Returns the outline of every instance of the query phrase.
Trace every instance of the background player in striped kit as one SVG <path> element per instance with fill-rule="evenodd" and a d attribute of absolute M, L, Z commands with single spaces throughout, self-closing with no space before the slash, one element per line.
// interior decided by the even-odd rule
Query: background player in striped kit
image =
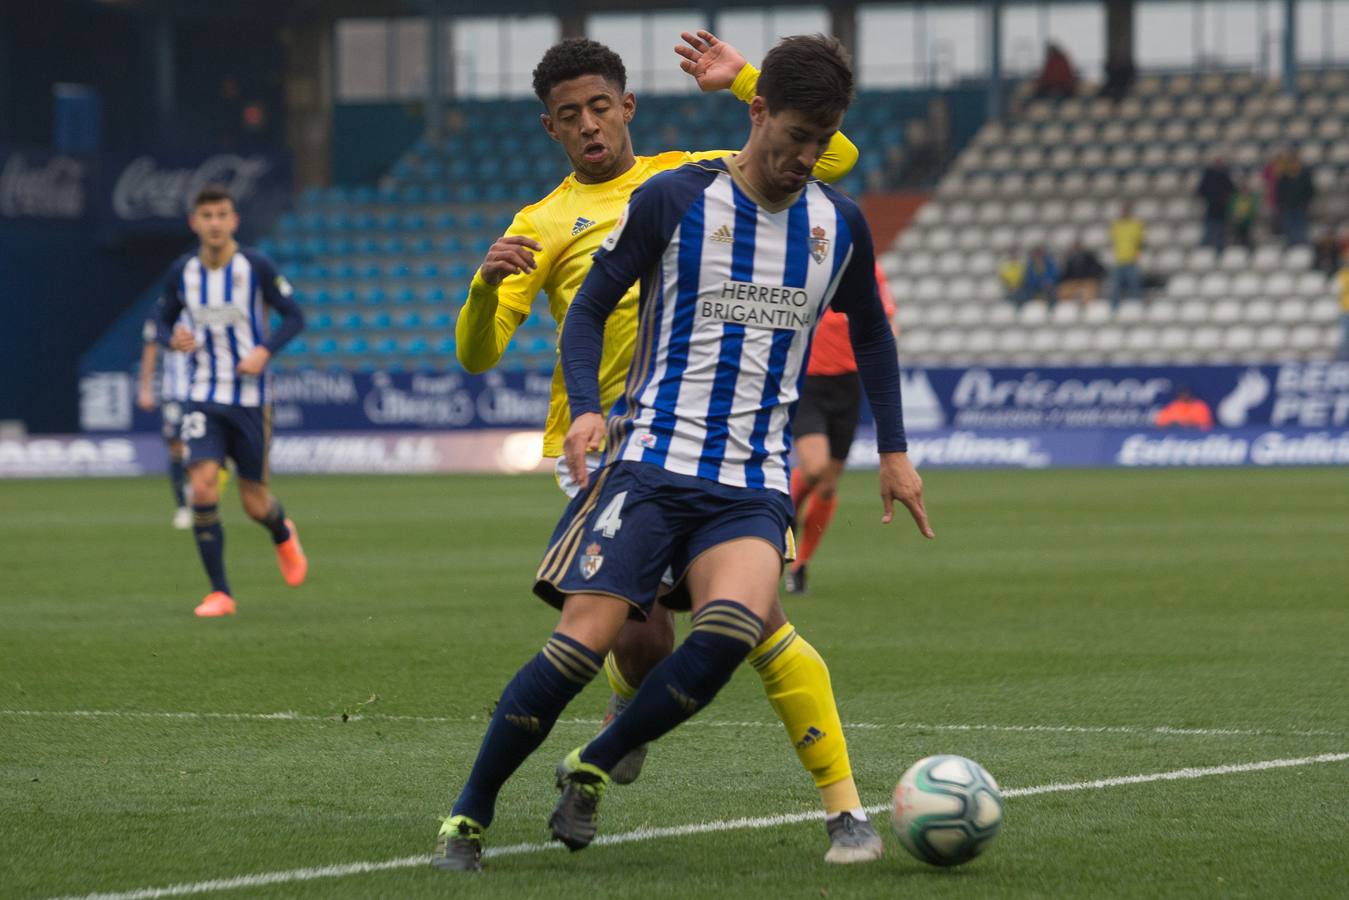
<path fill-rule="evenodd" d="M 797 554 L 784 575 L 787 593 L 802 594 L 807 590 L 806 568 L 833 517 L 837 505 L 836 488 L 847 461 L 860 415 L 861 386 L 849 336 L 846 315 L 827 310 L 817 327 L 793 428 L 797 465 L 792 474 L 791 495 L 796 512 Z M 895 305 L 882 269 L 876 265 L 876 286 L 887 317 L 894 323 Z"/>
<path fill-rule="evenodd" d="M 180 431 L 186 445 L 197 548 L 213 589 L 194 611 L 200 617 L 231 615 L 237 610 L 223 566 L 224 536 L 218 509 L 218 472 L 226 457 L 234 461 L 239 479 L 239 491 L 246 514 L 269 530 L 283 577 L 292 587 L 303 583 L 308 567 L 295 526 L 268 487 L 267 455 L 270 441 L 270 398 L 265 368 L 271 356 L 304 328 L 303 315 L 291 296 L 292 288 L 265 256 L 234 242 L 239 219 L 231 197 L 222 187 L 208 185 L 197 194 L 188 223 L 200 240 L 199 249 L 180 258 L 170 270 L 160 302 L 157 322 L 160 341 L 173 350 L 190 354 L 189 402 Z M 268 321 L 271 310 L 281 314 L 281 325 L 268 337 Z"/>
<path fill-rule="evenodd" d="M 534 71 L 534 88 L 545 109 L 543 124 L 566 152 L 574 170 L 551 194 L 519 211 L 506 234 L 489 249 L 456 325 L 458 358 L 467 370 L 478 373 L 495 365 L 539 292 L 545 293 L 559 326 L 603 239 L 612 230 L 632 191 L 654 174 L 693 161 L 728 156 L 732 150 L 673 151 L 643 158 L 633 154 L 627 125 L 638 109 L 636 98 L 625 90 L 625 69 L 617 53 L 594 41 L 574 38 L 551 47 Z M 826 662 L 775 604 L 762 641 L 749 657 L 802 765 L 809 772 L 827 816 L 859 806 L 850 760 Z M 607 722 L 634 696 L 647 672 L 672 652 L 675 631 L 669 610 L 657 604 L 646 621 L 630 621 L 605 659 L 604 670 L 613 692 L 606 715 Z M 704 31 L 681 34 L 680 65 L 705 91 L 728 90 L 747 104 L 754 98 L 758 72 L 734 47 Z M 602 402 L 607 409 L 620 395 L 632 358 L 636 330 L 637 286 L 634 282 L 606 326 L 600 377 Z M 560 366 L 555 373 L 544 443 L 544 455 L 558 457 L 558 482 L 569 498 L 580 490 L 560 454 L 570 419 Z M 835 133 L 811 170 L 824 181 L 836 180 L 851 170 L 858 152 L 844 134 Z M 879 839 L 864 847 L 860 833 L 832 835 L 826 859 L 832 862 L 862 862 L 880 851 Z M 642 746 L 615 768 L 615 780 L 625 784 L 636 778 L 646 754 Z"/>
<path fill-rule="evenodd" d="M 157 406 L 161 413 L 161 430 L 167 446 L 169 462 L 168 469 L 175 509 L 172 527 L 184 531 L 192 526 L 192 514 L 187 505 L 185 486 L 185 449 L 180 432 L 184 406 L 188 398 L 189 363 L 187 354 L 170 350 L 162 353 L 162 369 L 159 373 L 160 390 L 155 392 L 154 383 L 160 357 L 158 322 L 154 316 L 145 322 L 143 330 L 143 343 L 139 374 L 138 405 L 143 411 L 152 412 Z"/>
<path fill-rule="evenodd" d="M 561 711 L 595 674 L 630 614 L 646 615 L 665 567 L 671 566 L 694 611 L 691 636 L 649 674 L 629 707 L 589 744 L 569 754 L 556 770 L 562 797 L 549 823 L 554 836 L 575 851 L 595 838 L 597 805 L 615 764 L 634 748 L 669 731 L 708 703 L 762 638 L 764 619 L 775 604 L 791 514 L 787 468 L 790 421 L 817 316 L 832 299 L 847 314 L 860 369 L 877 418 L 885 521 L 891 520 L 895 499 L 907 505 L 924 535 L 930 538 L 918 475 L 906 458 L 894 340 L 876 294 L 870 233 L 855 203 L 809 179 L 810 170 L 836 131 L 852 95 L 852 75 L 838 42 L 818 37 L 786 39 L 768 55 L 750 113 L 754 129 L 740 157 L 694 163 L 655 176 L 639 189 L 607 238 L 567 315 L 560 348 L 573 420 L 564 446 L 571 471 L 583 488 L 559 523 L 536 578 L 535 593 L 562 611 L 559 626 L 544 648 L 506 687 L 465 787 L 444 826 L 433 862 L 445 868 L 476 869 L 499 787 L 548 734 Z M 626 389 L 605 425 L 599 383 L 605 321 L 640 276 L 637 346 Z M 830 830 L 851 830 L 866 818 L 859 803 L 831 819 Z M 591 478 L 583 457 L 607 443 L 604 466 Z M 703 769 L 709 786 L 715 786 L 715 769 Z"/>

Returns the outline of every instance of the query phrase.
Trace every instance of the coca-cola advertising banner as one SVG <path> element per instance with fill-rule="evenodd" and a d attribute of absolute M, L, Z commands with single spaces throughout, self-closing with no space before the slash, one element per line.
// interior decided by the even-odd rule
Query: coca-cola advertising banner
<path fill-rule="evenodd" d="M 81 222 L 107 233 L 167 231 L 181 232 L 195 193 L 208 183 L 222 184 L 231 192 L 244 218 L 283 203 L 291 187 L 291 163 L 285 152 L 207 152 L 174 154 L 152 153 L 86 158 L 53 154 L 44 151 L 0 148 L 0 219 Z"/>
<path fill-rule="evenodd" d="M 90 160 L 38 151 L 6 151 L 0 148 L 0 218 L 75 221 L 83 220 L 89 211 L 89 201 L 94 164 Z"/>

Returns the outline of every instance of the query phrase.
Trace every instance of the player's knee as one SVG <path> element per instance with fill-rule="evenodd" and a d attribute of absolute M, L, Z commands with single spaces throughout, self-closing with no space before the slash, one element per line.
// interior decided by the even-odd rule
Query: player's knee
<path fill-rule="evenodd" d="M 634 684 L 639 684 L 649 672 L 673 651 L 675 638 L 672 618 L 669 613 L 657 605 L 646 622 L 631 621 L 621 630 L 612 652 L 625 679 Z"/>
<path fill-rule="evenodd" d="M 189 476 L 194 504 L 203 505 L 212 505 L 218 503 L 219 495 L 217 476 L 218 469 L 210 465 L 200 465 L 189 469 Z"/>
<path fill-rule="evenodd" d="M 837 480 L 827 477 L 820 480 L 816 485 L 814 491 L 814 495 L 818 500 L 828 501 L 835 498 L 837 491 Z"/>

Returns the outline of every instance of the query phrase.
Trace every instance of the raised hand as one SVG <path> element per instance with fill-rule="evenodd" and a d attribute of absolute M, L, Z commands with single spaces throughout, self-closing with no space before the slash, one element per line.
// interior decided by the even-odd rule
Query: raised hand
<path fill-rule="evenodd" d="M 693 77 L 702 91 L 707 92 L 729 89 L 746 62 L 742 54 L 731 45 L 721 41 L 708 31 L 700 30 L 695 34 L 684 31 L 681 36 L 685 43 L 674 48 L 676 53 L 683 58 L 680 63 L 681 69 Z"/>

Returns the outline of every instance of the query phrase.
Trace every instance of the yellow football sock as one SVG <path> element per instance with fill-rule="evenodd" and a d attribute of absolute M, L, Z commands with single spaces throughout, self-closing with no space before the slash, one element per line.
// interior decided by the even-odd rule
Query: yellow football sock
<path fill-rule="evenodd" d="M 760 643 L 747 658 L 761 678 L 767 696 L 785 727 L 803 765 L 811 774 L 828 815 L 862 807 L 853 778 L 841 722 L 833 694 L 828 668 L 819 653 L 787 623 Z"/>
<path fill-rule="evenodd" d="M 604 662 L 604 672 L 613 692 L 626 701 L 631 701 L 637 692 L 637 688 L 631 685 L 626 679 L 620 670 L 615 657 L 612 652 L 606 655 Z"/>

